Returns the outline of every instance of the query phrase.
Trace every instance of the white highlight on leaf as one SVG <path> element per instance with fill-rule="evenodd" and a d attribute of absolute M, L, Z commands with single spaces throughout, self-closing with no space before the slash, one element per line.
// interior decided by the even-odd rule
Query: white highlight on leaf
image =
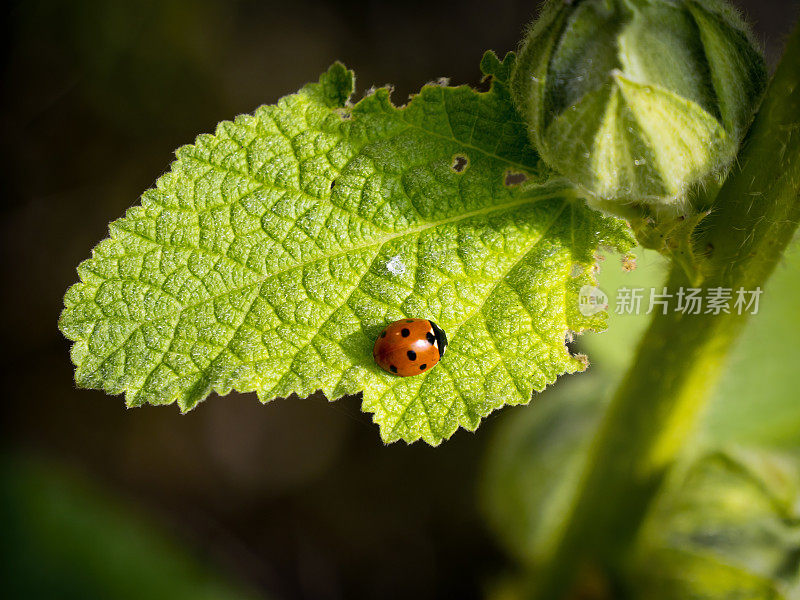
<path fill-rule="evenodd" d="M 394 275 L 400 275 L 404 273 L 406 269 L 406 267 L 399 255 L 392 257 L 387 263 L 385 268 Z"/>

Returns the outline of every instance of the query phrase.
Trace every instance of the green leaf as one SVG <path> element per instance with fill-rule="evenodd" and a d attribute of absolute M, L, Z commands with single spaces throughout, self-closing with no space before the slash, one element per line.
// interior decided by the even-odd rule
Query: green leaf
<path fill-rule="evenodd" d="M 571 355 L 564 343 L 570 332 L 605 328 L 605 313 L 585 317 L 576 309 L 579 288 L 594 282 L 595 254 L 601 244 L 627 250 L 632 243 L 627 225 L 589 209 L 549 173 L 526 141 L 525 127 L 511 105 L 506 81 L 515 57 L 487 54 L 481 63 L 485 76 L 493 78 L 489 92 L 428 84 L 402 108 L 391 104 L 389 88 L 380 88 L 352 106 L 353 74 L 340 64 L 333 65 L 320 81 L 255 112 L 218 125 L 216 132 L 178 150 L 174 165 L 126 216 L 110 225 L 110 234 L 77 269 L 82 280 L 67 292 L 59 327 L 74 344 L 72 352 L 78 385 L 124 394 L 128 405 L 177 403 L 185 412 L 213 392 L 256 391 L 262 401 L 321 390 L 331 399 L 362 391 L 364 410 L 372 412 L 385 441 L 421 439 L 436 445 L 461 426 L 474 431 L 483 416 L 504 405 L 525 403 L 559 375 L 585 369 L 585 359 Z M 423 375 L 400 379 L 374 365 L 370 348 L 386 323 L 404 317 L 432 318 L 445 330 L 451 343 L 441 363 Z"/>
<path fill-rule="evenodd" d="M 36 459 L 4 454 L 0 459 L 0 514 L 2 518 L 4 554 L 3 561 L 3 595 L 9 598 L 58 598 L 64 600 L 137 600 L 143 598 L 191 598 L 195 600 L 264 600 L 264 596 L 230 580 L 229 575 L 212 563 L 206 555 L 190 546 L 137 507 L 102 488 L 88 478 L 56 464 Z"/>
<path fill-rule="evenodd" d="M 751 316 L 725 367 L 718 387 L 713 393 L 708 410 L 703 417 L 698 432 L 701 438 L 693 442 L 716 446 L 734 443 L 772 447 L 800 447 L 800 404 L 797 400 L 795 371 L 796 353 L 775 349 L 790 348 L 800 336 L 800 321 L 797 317 L 797 299 L 800 295 L 800 239 L 796 239 L 787 249 L 779 266 L 763 287 L 757 314 Z M 604 268 L 598 273 L 599 286 L 609 297 L 608 331 L 600 335 L 582 336 L 579 349 L 592 357 L 592 370 L 586 375 L 595 381 L 594 390 L 604 389 L 598 376 L 605 374 L 616 386 L 622 378 L 625 369 L 634 358 L 636 342 L 643 334 L 650 318 L 646 313 L 650 291 L 661 292 L 667 264 L 666 259 L 652 250 L 637 247 L 635 251 L 638 267 L 628 274 L 613 268 Z M 641 288 L 645 294 L 640 314 L 617 314 L 615 301 L 619 288 Z"/>
<path fill-rule="evenodd" d="M 527 571 L 534 575 L 553 550 L 553 542 L 568 515 L 568 508 L 580 481 L 581 471 L 586 465 L 594 429 L 602 416 L 604 405 L 600 397 L 609 390 L 609 381 L 599 380 L 593 364 L 592 370 L 584 376 L 564 381 L 546 391 L 533 409 L 505 414 L 493 431 L 481 479 L 481 503 L 487 521 L 506 550 Z"/>
<path fill-rule="evenodd" d="M 741 449 L 711 452 L 702 456 L 676 477 L 671 490 L 660 499 L 646 525 L 631 567 L 632 584 L 640 591 L 638 597 L 661 600 L 690 598 L 713 600 L 749 598 L 797 598 L 800 594 L 800 515 L 798 502 L 800 494 L 796 456 Z"/>
<path fill-rule="evenodd" d="M 800 485 L 797 454 L 736 447 L 723 449 L 699 447 L 690 450 L 655 503 L 631 555 L 623 557 L 619 572 L 598 569 L 584 571 L 575 583 L 576 590 L 591 589 L 627 590 L 623 597 L 671 600 L 690 598 L 701 600 L 800 598 Z M 569 516 L 569 508 L 591 450 L 593 435 L 607 405 L 602 399 L 614 384 L 596 370 L 586 376 L 569 380 L 546 392 L 537 408 L 503 416 L 492 436 L 481 488 L 484 512 L 501 543 L 522 568 L 513 584 L 521 590 L 507 597 L 529 598 L 555 547 L 558 533 Z"/>

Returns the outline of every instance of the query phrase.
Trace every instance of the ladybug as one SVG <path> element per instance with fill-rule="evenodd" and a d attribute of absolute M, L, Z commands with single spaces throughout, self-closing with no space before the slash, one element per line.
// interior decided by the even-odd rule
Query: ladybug
<path fill-rule="evenodd" d="M 384 329 L 376 340 L 373 349 L 373 356 L 377 365 L 387 372 L 403 377 L 418 375 L 431 369 L 439 362 L 445 351 L 447 343 L 445 332 L 432 321 L 421 319 L 401 319 L 390 324 Z"/>

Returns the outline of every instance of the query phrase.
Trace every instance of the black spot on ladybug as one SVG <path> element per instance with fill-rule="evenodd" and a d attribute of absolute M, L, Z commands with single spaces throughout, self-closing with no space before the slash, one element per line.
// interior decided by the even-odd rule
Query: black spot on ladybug
<path fill-rule="evenodd" d="M 381 333 L 381 336 L 379 337 L 383 338 L 386 337 L 387 333 L 385 330 Z"/>
<path fill-rule="evenodd" d="M 403 328 L 401 331 L 402 338 L 403 337 L 408 337 L 410 334 L 410 330 L 407 328 Z"/>
<path fill-rule="evenodd" d="M 416 352 L 412 350 L 408 350 L 407 353 L 407 355 L 410 361 L 415 361 L 417 357 Z"/>
<path fill-rule="evenodd" d="M 394 365 L 390 365 L 390 369 L 393 373 L 397 373 L 398 370 L 396 366 Z"/>
<path fill-rule="evenodd" d="M 406 323 L 413 323 L 413 320 L 409 319 L 410 320 L 406 320 Z"/>
<path fill-rule="evenodd" d="M 424 363 L 419 366 L 419 368 L 422 372 L 423 371 L 427 368 L 427 364 Z"/>
<path fill-rule="evenodd" d="M 434 345 L 436 341 L 436 337 L 435 336 L 431 331 L 426 334 L 426 338 L 429 344 Z"/>

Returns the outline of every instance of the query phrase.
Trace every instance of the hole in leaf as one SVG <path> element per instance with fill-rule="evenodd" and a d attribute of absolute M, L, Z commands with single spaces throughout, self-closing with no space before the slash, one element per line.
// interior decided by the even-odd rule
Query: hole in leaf
<path fill-rule="evenodd" d="M 467 156 L 461 154 L 457 154 L 453 156 L 453 162 L 451 166 L 452 170 L 457 173 L 461 173 L 465 171 L 469 164 L 469 160 Z"/>
<path fill-rule="evenodd" d="M 528 175 L 524 173 L 520 172 L 507 171 L 505 174 L 504 183 L 507 186 L 513 186 L 521 184 L 528 180 Z"/>

